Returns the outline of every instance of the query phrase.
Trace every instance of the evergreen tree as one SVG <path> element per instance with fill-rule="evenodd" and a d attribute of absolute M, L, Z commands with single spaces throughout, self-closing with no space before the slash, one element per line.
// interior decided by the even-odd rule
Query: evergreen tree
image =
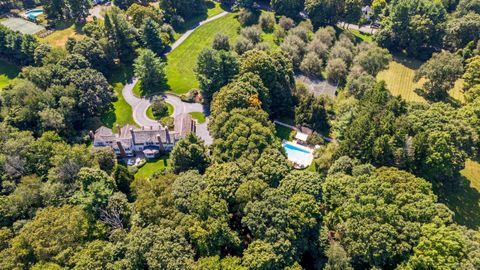
<path fill-rule="evenodd" d="M 162 33 L 161 33 L 159 24 L 153 20 L 149 18 L 147 18 L 144 23 L 142 27 L 142 40 L 148 49 L 149 49 L 158 54 L 160 54 L 165 50 L 166 46 L 166 42 L 168 42 L 168 37 L 164 38 L 163 39 Z"/>
<path fill-rule="evenodd" d="M 145 92 L 155 92 L 160 91 L 165 82 L 165 63 L 161 62 L 161 59 L 157 57 L 155 53 L 148 49 L 144 49 L 140 51 L 139 56 L 135 60 L 134 65 L 135 75 L 141 80 L 141 84 L 142 88 Z"/>

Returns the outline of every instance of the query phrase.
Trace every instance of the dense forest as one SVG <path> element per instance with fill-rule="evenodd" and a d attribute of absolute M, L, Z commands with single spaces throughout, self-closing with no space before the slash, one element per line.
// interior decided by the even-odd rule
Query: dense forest
<path fill-rule="evenodd" d="M 455 211 L 439 200 L 441 190 L 455 190 L 460 184 L 460 173 L 468 160 L 479 160 L 480 147 L 480 0 L 272 0 L 268 3 L 249 0 L 221 1 L 226 10 L 234 12 L 239 23 L 238 37 L 234 40 L 223 34 L 211 33 L 215 40 L 196 59 L 195 74 L 203 101 L 209 108 L 208 130 L 214 141 L 208 146 L 192 132 L 176 144 L 169 156 L 169 167 L 155 172 L 151 177 L 136 177 L 133 169 L 117 158 L 111 147 L 92 147 L 88 134 L 121 97 L 113 91 L 111 79 L 120 68 L 130 67 L 146 92 L 164 87 L 168 80 L 165 69 L 170 47 L 192 18 L 207 18 L 208 6 L 204 0 L 162 0 L 159 4 L 146 0 L 113 0 L 113 6 L 101 18 L 87 19 L 91 3 L 87 0 L 0 1 L 0 11 L 43 5 L 50 26 L 69 20 L 81 23 L 84 39 L 71 38 L 60 48 L 41 42 L 35 36 L 18 33 L 0 25 L 0 58 L 21 67 L 20 75 L 0 92 L 0 269 L 256 269 L 329 269 L 480 269 L 480 227 L 459 223 Z M 275 119 L 292 119 L 293 124 L 313 129 L 308 142 L 318 145 L 312 167 L 305 170 L 295 170 L 287 158 L 274 124 Z M 426 102 L 412 102 L 391 94 L 386 83 L 376 78 L 398 54 L 423 61 L 414 78 L 423 85 L 415 90 Z M 298 74 L 325 81 L 337 87 L 336 97 L 313 95 L 305 84 L 295 81 Z M 345 23 L 380 25 L 372 40 L 362 40 L 339 26 Z M 456 100 L 448 94 L 458 80 L 463 82 L 463 101 Z M 362 12 L 364 6 L 371 6 L 369 23 Z M 271 44 L 264 37 L 266 32 L 273 36 Z M 265 5 L 274 12 L 261 12 Z"/>

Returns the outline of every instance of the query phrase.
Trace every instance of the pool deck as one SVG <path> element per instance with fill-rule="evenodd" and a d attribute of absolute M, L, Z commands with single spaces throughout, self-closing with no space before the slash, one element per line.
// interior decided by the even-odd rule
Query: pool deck
<path fill-rule="evenodd" d="M 295 168 L 299 169 L 303 169 L 306 168 L 311 165 L 312 162 L 314 157 L 313 154 L 313 149 L 310 148 L 297 143 L 297 142 L 292 141 L 288 141 L 284 140 L 282 143 L 282 146 L 287 143 L 305 151 L 307 151 L 309 152 L 307 161 L 305 162 L 298 160 L 295 158 L 287 155 L 288 160 L 292 162 L 293 163 Z"/>

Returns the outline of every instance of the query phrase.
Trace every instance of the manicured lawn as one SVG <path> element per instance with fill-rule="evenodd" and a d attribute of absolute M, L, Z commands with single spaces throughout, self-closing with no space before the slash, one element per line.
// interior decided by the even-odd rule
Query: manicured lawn
<path fill-rule="evenodd" d="M 480 163 L 477 161 L 468 160 L 465 165 L 465 167 L 461 172 L 462 176 L 463 176 L 469 180 L 472 187 L 476 189 L 479 193 L 480 191 Z"/>
<path fill-rule="evenodd" d="M 201 112 L 190 112 L 192 113 L 188 113 L 191 115 L 193 119 L 198 120 L 196 121 L 200 124 L 205 123 L 206 119 L 205 115 Z"/>
<path fill-rule="evenodd" d="M 228 35 L 232 44 L 235 42 L 240 25 L 235 16 L 235 14 L 230 14 L 202 26 L 190 35 L 185 42 L 168 55 L 166 72 L 170 91 L 171 91 L 177 94 L 183 94 L 189 91 L 190 89 L 199 87 L 198 81 L 196 79 L 194 71 L 198 56 L 203 48 L 210 47 L 216 33 L 222 33 Z"/>
<path fill-rule="evenodd" d="M 296 131 L 294 131 L 294 130 L 284 126 L 276 124 L 275 127 L 276 132 L 276 136 L 283 140 L 287 140 L 289 141 L 293 139 L 295 137 Z"/>
<path fill-rule="evenodd" d="M 377 79 L 385 81 L 391 93 L 396 96 L 401 95 L 406 101 L 427 102 L 424 98 L 415 93 L 415 89 L 422 87 L 422 81 L 414 82 L 415 71 L 421 66 L 422 62 L 400 56 L 395 55 L 393 60 L 390 64 L 388 69 L 383 71 L 378 74 Z M 463 101 L 462 85 L 464 81 L 458 80 L 454 88 L 450 92 L 451 97 L 459 101 Z"/>
<path fill-rule="evenodd" d="M 133 89 L 133 93 L 138 97 L 144 96 L 143 95 L 143 91 L 141 86 L 140 79 L 135 85 Z"/>
<path fill-rule="evenodd" d="M 354 29 L 349 29 L 345 31 L 347 31 L 351 33 L 356 37 L 357 41 L 362 41 L 373 42 L 373 36 L 370 34 L 364 33 Z"/>
<path fill-rule="evenodd" d="M 83 25 L 78 25 L 71 23 L 68 24 L 65 24 L 57 26 L 54 32 L 44 38 L 40 38 L 39 40 L 44 43 L 50 44 L 54 47 L 64 47 L 66 42 L 70 36 L 78 40 L 83 38 L 84 36 L 81 30 L 82 26 Z"/>
<path fill-rule="evenodd" d="M 147 110 L 147 117 L 148 117 L 153 120 L 157 120 L 161 119 L 159 117 L 155 117 L 153 113 L 153 111 L 151 107 L 150 106 Z M 173 114 L 174 110 L 173 104 L 172 106 L 171 104 L 167 102 L 168 112 L 168 116 L 171 116 Z"/>
<path fill-rule="evenodd" d="M 141 80 L 139 80 L 136 84 L 133 89 L 133 92 L 137 97 L 150 96 L 157 94 L 160 94 L 166 91 L 167 90 L 165 85 L 160 86 L 157 90 L 156 88 L 155 91 L 146 91 L 142 88 L 141 84 Z"/>
<path fill-rule="evenodd" d="M 224 11 L 224 10 L 219 2 L 209 1 L 207 2 L 208 12 L 207 14 L 208 18 L 209 18 L 219 14 Z"/>
<path fill-rule="evenodd" d="M 208 1 L 206 2 L 208 10 L 206 15 L 194 17 L 195 18 L 191 18 L 185 22 L 183 27 L 179 29 L 176 29 L 176 31 L 174 35 L 174 39 L 176 40 L 181 37 L 181 35 L 190 29 L 194 27 L 200 22 L 206 19 L 214 16 L 219 14 L 224 11 L 224 9 L 220 3 L 213 1 Z"/>
<path fill-rule="evenodd" d="M 147 178 L 152 177 L 154 173 L 170 167 L 170 162 L 168 158 L 170 158 L 168 156 L 164 156 L 155 161 L 149 162 L 139 169 L 135 175 L 135 178 Z"/>
<path fill-rule="evenodd" d="M 102 123 L 106 126 L 113 129 L 114 132 L 116 132 L 116 124 L 122 126 L 126 124 L 130 124 L 135 125 L 132 114 L 132 109 L 130 105 L 124 99 L 122 94 L 122 90 L 127 81 L 132 75 L 132 71 L 131 67 L 124 67 L 118 69 L 112 76 L 109 80 L 117 96 L 117 101 L 112 103 L 112 109 L 101 117 Z"/>
<path fill-rule="evenodd" d="M 0 60 L 0 90 L 7 86 L 11 80 L 15 78 L 19 74 L 20 70 L 15 66 L 2 60 Z"/>

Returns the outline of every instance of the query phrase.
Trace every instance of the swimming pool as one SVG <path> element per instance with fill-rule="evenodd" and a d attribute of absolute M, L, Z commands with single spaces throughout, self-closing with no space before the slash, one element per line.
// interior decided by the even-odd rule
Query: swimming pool
<path fill-rule="evenodd" d="M 296 163 L 305 167 L 308 167 L 311 163 L 313 159 L 313 155 L 311 150 L 305 147 L 290 142 L 286 142 L 282 144 L 283 149 L 284 148 L 287 155 L 289 161 Z"/>
<path fill-rule="evenodd" d="M 37 17 L 43 13 L 44 13 L 44 10 L 38 9 L 34 10 L 31 10 L 26 12 L 25 15 L 28 19 L 32 20 L 36 20 Z"/>

